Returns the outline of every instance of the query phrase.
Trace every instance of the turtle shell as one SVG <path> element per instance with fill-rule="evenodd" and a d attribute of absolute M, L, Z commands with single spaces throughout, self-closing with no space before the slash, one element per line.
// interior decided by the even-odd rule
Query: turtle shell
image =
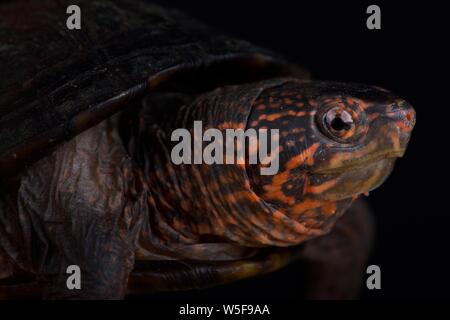
<path fill-rule="evenodd" d="M 27 164 L 43 156 L 51 148 L 96 124 L 127 106 L 130 100 L 148 90 L 154 90 L 175 79 L 190 85 L 190 90 L 199 90 L 201 86 L 214 86 L 262 79 L 275 76 L 290 75 L 305 77 L 306 73 L 298 68 L 288 64 L 268 51 L 214 32 L 190 18 L 174 10 L 166 10 L 154 5 L 136 1 L 78 1 L 82 14 L 81 30 L 69 30 L 66 26 L 66 8 L 71 3 L 63 1 L 9 1 L 1 4 L 0 37 L 0 139 L 0 178 L 11 178 Z"/>

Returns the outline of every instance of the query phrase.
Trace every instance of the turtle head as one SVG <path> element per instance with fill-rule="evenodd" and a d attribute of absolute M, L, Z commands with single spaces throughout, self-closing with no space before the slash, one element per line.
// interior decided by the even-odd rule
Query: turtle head
<path fill-rule="evenodd" d="M 261 175 L 255 166 L 250 166 L 248 171 L 252 185 L 256 191 L 264 200 L 282 211 L 292 211 L 299 214 L 310 208 L 323 207 L 339 201 L 349 199 L 378 187 L 391 173 L 395 160 L 404 155 L 415 121 L 415 112 L 409 104 L 386 90 L 366 85 L 328 82 L 306 82 L 289 83 L 265 90 L 255 103 L 249 122 L 251 127 L 279 128 L 279 172 L 272 176 Z"/>

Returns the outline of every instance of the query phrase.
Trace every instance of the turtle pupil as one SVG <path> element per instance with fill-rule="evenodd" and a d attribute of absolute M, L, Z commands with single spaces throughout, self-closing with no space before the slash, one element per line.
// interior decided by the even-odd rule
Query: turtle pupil
<path fill-rule="evenodd" d="M 348 130 L 351 128 L 351 124 L 343 121 L 342 118 L 338 117 L 335 117 L 331 122 L 331 128 L 336 131 Z"/>

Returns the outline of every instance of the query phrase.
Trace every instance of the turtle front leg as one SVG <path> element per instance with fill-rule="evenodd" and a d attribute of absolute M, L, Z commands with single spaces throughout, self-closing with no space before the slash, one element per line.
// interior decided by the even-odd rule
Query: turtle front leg
<path fill-rule="evenodd" d="M 4 230 L 12 230 L 3 237 L 2 244 L 10 243 L 8 253 L 22 269 L 35 275 L 41 285 L 43 298 L 92 299 L 119 299 L 124 297 L 129 275 L 134 265 L 134 245 L 139 229 L 139 223 L 145 208 L 139 196 L 144 187 L 134 180 L 132 163 L 120 143 L 117 134 L 109 122 L 105 121 L 71 140 L 47 157 L 40 160 L 28 169 L 22 176 L 14 205 L 2 211 L 5 218 L 0 220 L 6 223 Z M 68 279 L 77 272 L 79 266 L 81 289 L 73 288 L 68 284 Z M 69 266 L 75 266 L 74 272 L 70 270 Z"/>
<path fill-rule="evenodd" d="M 96 212 L 80 209 L 75 213 L 67 214 L 76 220 L 56 222 L 42 221 L 39 217 L 30 216 L 22 210 L 21 214 L 22 228 L 14 228 L 15 232 L 11 242 L 16 246 L 21 248 L 14 264 L 9 257 L 0 250 L 0 299 L 10 299 L 41 296 L 46 299 L 120 299 L 124 297 L 128 282 L 129 275 L 134 265 L 134 252 L 132 242 L 125 238 L 120 223 L 115 226 L 105 219 L 95 218 Z M 72 274 L 66 273 L 70 266 L 76 266 L 79 270 L 80 288 L 74 288 L 69 285 Z M 79 214 L 90 216 L 93 221 L 87 224 L 77 222 Z M 17 226 L 12 222 L 10 226 Z"/>
<path fill-rule="evenodd" d="M 55 263 L 59 265 L 60 271 L 53 275 L 50 266 L 46 266 L 42 273 L 47 275 L 48 282 L 43 293 L 43 297 L 51 299 L 122 299 L 125 295 L 129 276 L 134 264 L 134 253 L 132 244 L 122 237 L 117 229 L 108 230 L 102 221 L 98 221 L 67 235 L 60 244 L 61 256 L 58 251 L 54 252 Z M 80 288 L 74 288 L 70 286 L 72 276 L 79 272 L 75 269 L 70 270 L 69 266 L 77 266 L 80 271 Z"/>
<path fill-rule="evenodd" d="M 337 222 L 332 231 L 326 235 L 306 242 L 301 258 L 302 277 L 304 281 L 302 285 L 304 297 L 308 299 L 357 299 L 364 282 L 363 276 L 367 259 L 373 243 L 374 235 L 374 221 L 368 204 L 362 199 L 358 199 Z"/>

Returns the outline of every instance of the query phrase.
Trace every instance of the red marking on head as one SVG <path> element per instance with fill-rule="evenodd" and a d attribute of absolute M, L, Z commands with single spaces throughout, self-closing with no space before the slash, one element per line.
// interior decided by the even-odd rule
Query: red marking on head
<path fill-rule="evenodd" d="M 324 206 L 322 206 L 322 211 L 327 217 L 332 215 L 336 213 L 337 207 L 336 202 L 328 202 L 327 204 L 326 202 Z"/>
<path fill-rule="evenodd" d="M 362 108 L 361 109 L 365 110 L 369 107 L 367 103 L 362 100 L 354 98 L 348 97 L 346 100 L 349 105 L 357 104 L 358 105 Z"/>
<path fill-rule="evenodd" d="M 337 181 L 338 180 L 330 180 L 325 182 L 320 185 L 315 186 L 311 185 L 308 185 L 306 188 L 306 192 L 311 193 L 318 194 L 323 192 L 331 188 L 336 185 Z"/>
<path fill-rule="evenodd" d="M 290 196 L 288 196 L 283 192 L 282 188 L 283 184 L 287 182 L 289 178 L 290 172 L 289 170 L 282 172 L 274 176 L 272 180 L 272 184 L 266 185 L 263 187 L 265 191 L 265 197 L 269 199 L 278 200 L 284 203 L 289 204 L 293 204 L 295 201 L 294 197 Z"/>
<path fill-rule="evenodd" d="M 406 133 L 411 131 L 412 130 L 411 127 L 402 120 L 397 120 L 395 123 L 396 125 L 401 131 Z"/>
<path fill-rule="evenodd" d="M 299 155 L 295 156 L 290 160 L 288 162 L 286 165 L 286 169 L 290 170 L 304 163 L 308 165 L 313 165 L 314 161 L 314 157 L 313 156 L 316 151 L 319 147 L 320 145 L 319 143 L 315 143 L 306 149 L 302 151 Z"/>
<path fill-rule="evenodd" d="M 305 200 L 297 204 L 293 207 L 293 213 L 296 214 L 300 214 L 308 210 L 313 209 L 319 207 L 323 204 L 323 201 L 316 200 L 310 199 L 305 199 Z"/>

